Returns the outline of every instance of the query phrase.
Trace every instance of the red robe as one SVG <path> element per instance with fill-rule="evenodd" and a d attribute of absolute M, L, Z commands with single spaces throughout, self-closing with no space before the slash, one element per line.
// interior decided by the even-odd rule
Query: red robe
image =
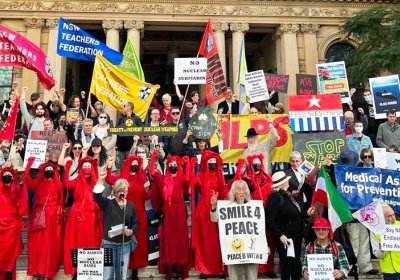
<path fill-rule="evenodd" d="M 44 163 L 39 166 L 39 175 L 34 180 L 30 177 L 29 172 L 30 168 L 34 161 L 30 159 L 24 173 L 24 179 L 28 186 L 35 194 L 35 199 L 33 207 L 32 214 L 36 213 L 40 214 L 44 209 L 46 225 L 46 229 L 40 230 L 32 231 L 31 226 L 31 218 L 33 215 L 30 216 L 28 231 L 28 265 L 27 274 L 32 276 L 38 274 L 50 278 L 54 278 L 58 271 L 62 260 L 62 252 L 63 226 L 63 188 L 59 179 L 58 166 L 52 163 Z M 43 174 L 44 170 L 47 166 L 52 166 L 54 171 L 54 175 L 53 179 L 46 179 Z"/>
<path fill-rule="evenodd" d="M 74 193 L 74 203 L 70 209 L 65 228 L 64 247 L 64 273 L 68 275 L 76 274 L 76 267 L 72 267 L 71 249 L 80 248 L 100 248 L 101 246 L 103 233 L 103 221 L 100 208 L 98 206 L 93 197 L 93 187 L 97 182 L 98 174 L 97 161 L 89 157 L 86 157 L 80 160 L 79 165 L 78 177 L 70 182 L 69 179 L 69 170 L 71 166 L 70 162 L 67 162 L 64 174 L 64 183 L 65 187 L 73 189 Z M 89 180 L 85 177 L 81 169 L 84 162 L 91 162 L 92 166 L 92 171 Z"/>
<path fill-rule="evenodd" d="M 138 242 L 137 246 L 130 256 L 129 269 L 136 269 L 146 267 L 148 263 L 148 234 L 147 215 L 145 207 L 145 201 L 150 198 L 144 189 L 144 185 L 147 181 L 147 177 L 142 167 L 142 159 L 143 158 L 131 155 L 125 160 L 120 174 L 116 176 L 112 174 L 111 168 L 107 168 L 107 173 L 106 182 L 111 185 L 114 185 L 117 180 L 121 178 L 126 179 L 129 184 L 129 188 L 127 198 L 130 201 L 135 205 L 139 223 L 137 231 L 134 233 Z M 133 160 L 138 160 L 138 170 L 134 175 L 130 174 L 130 167 Z"/>

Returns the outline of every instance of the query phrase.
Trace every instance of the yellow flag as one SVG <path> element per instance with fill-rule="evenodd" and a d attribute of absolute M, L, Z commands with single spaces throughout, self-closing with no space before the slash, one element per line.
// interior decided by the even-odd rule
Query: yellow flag
<path fill-rule="evenodd" d="M 128 75 L 112 64 L 97 52 L 94 66 L 90 90 L 99 100 L 108 105 L 115 107 L 118 111 L 123 112 L 123 103 L 130 102 L 134 104 L 134 113 L 140 117 L 143 122 L 145 118 L 152 100 L 159 86 L 140 81 Z"/>

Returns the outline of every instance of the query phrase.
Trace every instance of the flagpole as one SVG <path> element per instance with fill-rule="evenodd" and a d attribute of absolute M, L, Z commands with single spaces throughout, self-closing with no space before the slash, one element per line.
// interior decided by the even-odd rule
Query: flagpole
<path fill-rule="evenodd" d="M 89 90 L 89 93 L 87 101 L 87 109 L 86 107 L 87 111 L 86 109 L 85 119 L 87 119 L 89 109 L 91 101 L 91 93 Z"/>

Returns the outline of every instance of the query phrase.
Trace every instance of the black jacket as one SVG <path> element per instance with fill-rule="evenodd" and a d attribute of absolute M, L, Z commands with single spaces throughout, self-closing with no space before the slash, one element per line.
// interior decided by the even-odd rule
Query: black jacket
<path fill-rule="evenodd" d="M 222 110 L 222 114 L 227 114 L 229 110 L 229 108 L 228 104 L 226 100 L 224 100 L 224 101 L 218 104 L 218 112 L 221 108 Z M 239 101 L 235 101 L 237 102 L 232 103 L 231 110 L 231 114 L 239 114 Z"/>

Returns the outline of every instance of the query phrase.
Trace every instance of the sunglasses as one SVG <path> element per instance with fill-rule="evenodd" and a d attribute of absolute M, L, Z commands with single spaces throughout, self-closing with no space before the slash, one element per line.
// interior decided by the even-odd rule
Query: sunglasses
<path fill-rule="evenodd" d="M 76 147 L 78 146 L 74 147 L 73 146 L 73 150 L 82 150 L 82 147 Z"/>
<path fill-rule="evenodd" d="M 372 158 L 372 155 L 364 155 L 363 158 Z"/>
<path fill-rule="evenodd" d="M 181 113 L 179 112 L 173 112 L 170 114 L 175 115 L 179 115 Z"/>

